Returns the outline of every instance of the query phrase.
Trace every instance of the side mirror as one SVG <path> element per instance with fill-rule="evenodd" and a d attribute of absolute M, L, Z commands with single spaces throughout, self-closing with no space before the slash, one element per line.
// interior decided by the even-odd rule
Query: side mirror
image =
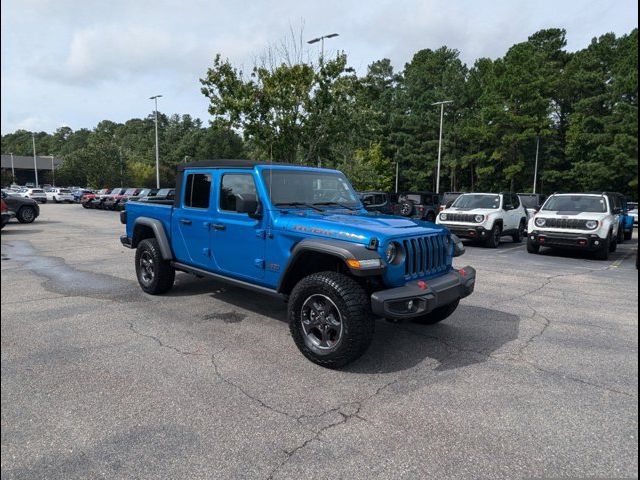
<path fill-rule="evenodd" d="M 466 250 L 460 238 L 453 234 L 451 234 L 451 239 L 454 245 L 454 251 L 453 256 L 455 257 L 459 257 L 465 254 Z"/>
<path fill-rule="evenodd" d="M 373 198 L 371 197 L 364 197 L 362 200 L 363 205 L 365 206 L 369 206 L 373 205 Z"/>
<path fill-rule="evenodd" d="M 239 213 L 248 214 L 251 218 L 257 214 L 259 205 L 256 196 L 251 194 L 236 194 L 236 212 Z"/>

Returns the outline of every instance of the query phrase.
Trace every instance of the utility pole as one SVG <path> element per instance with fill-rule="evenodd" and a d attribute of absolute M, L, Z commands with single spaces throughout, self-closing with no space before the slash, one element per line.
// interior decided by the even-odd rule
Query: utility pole
<path fill-rule="evenodd" d="M 52 186 L 55 187 L 55 177 L 54 160 L 54 156 L 52 155 L 48 155 L 48 156 L 51 160 L 52 181 Z"/>
<path fill-rule="evenodd" d="M 158 101 L 158 98 L 162 97 L 162 95 L 156 95 L 149 98 L 149 99 L 154 100 L 155 104 L 155 147 L 156 153 L 155 151 L 156 157 L 156 188 L 160 189 L 160 183 L 159 160 L 159 154 L 158 131 L 158 109 L 157 105 Z"/>
<path fill-rule="evenodd" d="M 12 183 L 14 184 L 16 183 L 15 174 L 14 161 L 14 157 L 13 153 L 10 153 L 11 161 L 12 179 Z"/>
<path fill-rule="evenodd" d="M 35 188 L 39 187 L 38 175 L 37 166 L 36 150 L 35 139 L 35 134 L 36 133 L 32 132 L 32 136 L 33 154 L 34 163 L 35 183 Z"/>
<path fill-rule="evenodd" d="M 399 163 L 400 162 L 396 161 L 395 184 L 395 191 L 396 195 L 398 193 L 399 179 Z"/>
<path fill-rule="evenodd" d="M 440 183 L 441 161 L 443 133 L 444 107 L 445 104 L 453 103 L 453 100 L 446 100 L 444 101 L 436 102 L 431 105 L 433 106 L 440 105 L 441 109 L 440 116 L 440 130 L 439 135 L 438 158 L 437 164 L 436 185 L 436 194 L 440 194 Z"/>
<path fill-rule="evenodd" d="M 540 139 L 539 134 L 536 138 L 536 150 L 535 163 L 534 176 L 533 189 L 533 193 L 536 194 L 537 192 L 537 179 L 538 175 L 539 155 L 539 149 Z"/>

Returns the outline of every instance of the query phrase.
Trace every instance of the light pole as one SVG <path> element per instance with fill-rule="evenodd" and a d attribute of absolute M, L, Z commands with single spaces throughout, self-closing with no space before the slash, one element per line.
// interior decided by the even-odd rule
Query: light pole
<path fill-rule="evenodd" d="M 438 158 L 437 167 L 436 190 L 436 194 L 440 194 L 440 183 L 441 161 L 442 147 L 443 131 L 444 109 L 444 105 L 452 103 L 454 102 L 451 100 L 446 100 L 444 101 L 436 102 L 431 105 L 433 106 L 440 105 L 441 109 L 440 116 L 440 131 L 439 135 Z"/>
<path fill-rule="evenodd" d="M 37 166 L 36 152 L 35 137 L 35 133 L 32 132 L 32 136 L 33 154 L 34 163 L 35 183 L 35 188 L 39 187 L 38 175 Z"/>
<path fill-rule="evenodd" d="M 51 160 L 52 179 L 52 186 L 55 187 L 55 175 L 54 160 L 54 156 L 52 155 L 47 155 Z"/>
<path fill-rule="evenodd" d="M 536 138 L 536 148 L 535 165 L 534 174 L 533 193 L 536 194 L 537 192 L 537 179 L 538 175 L 539 155 L 539 149 L 540 139 L 539 134 Z"/>
<path fill-rule="evenodd" d="M 321 42 L 321 52 L 320 61 L 322 65 L 324 58 L 324 40 L 327 39 L 333 38 L 339 36 L 339 34 L 337 33 L 333 33 L 325 35 L 315 38 L 306 42 L 309 44 L 314 44 L 318 42 Z"/>
<path fill-rule="evenodd" d="M 14 159 L 13 153 L 10 153 L 11 161 L 12 179 L 12 183 L 15 184 L 16 182 L 15 178 Z"/>
<path fill-rule="evenodd" d="M 154 100 L 155 104 L 155 138 L 156 160 L 156 188 L 160 189 L 160 182 L 159 161 L 159 154 L 158 131 L 158 107 L 157 109 L 158 98 L 162 97 L 162 95 L 156 95 L 149 98 L 149 99 Z"/>

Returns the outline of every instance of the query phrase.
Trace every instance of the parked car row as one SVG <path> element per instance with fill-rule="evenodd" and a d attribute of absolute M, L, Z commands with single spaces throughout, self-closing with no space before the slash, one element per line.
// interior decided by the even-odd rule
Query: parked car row
<path fill-rule="evenodd" d="M 450 192 L 440 195 L 428 192 L 413 192 L 391 193 L 368 191 L 359 194 L 366 210 L 388 214 L 392 214 L 436 223 L 445 227 L 460 238 L 475 241 L 491 248 L 497 248 L 506 236 L 518 243 L 526 239 L 529 253 L 538 253 L 542 247 L 577 249 L 593 252 L 598 258 L 607 259 L 620 243 L 632 238 L 634 226 L 637 226 L 637 203 L 631 203 L 620 193 L 599 192 L 568 194 L 555 194 L 548 198 L 544 195 L 506 192 L 500 193 L 472 193 Z"/>
<path fill-rule="evenodd" d="M 175 189 L 171 188 L 162 189 L 148 188 L 116 188 L 114 189 L 103 189 L 96 192 L 89 192 L 82 195 L 80 201 L 81 205 L 85 208 L 118 211 L 123 211 L 128 201 L 147 201 L 151 199 L 155 201 L 163 201 L 172 202 L 175 194 Z"/>

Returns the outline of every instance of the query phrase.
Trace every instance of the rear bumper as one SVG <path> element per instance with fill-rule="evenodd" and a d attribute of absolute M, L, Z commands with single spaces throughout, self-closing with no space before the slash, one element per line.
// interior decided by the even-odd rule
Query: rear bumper
<path fill-rule="evenodd" d="M 450 232 L 454 234 L 460 238 L 486 240 L 490 235 L 490 231 L 482 226 L 467 225 L 449 224 L 444 224 L 440 224 L 447 228 Z"/>
<path fill-rule="evenodd" d="M 549 233 L 537 231 L 533 231 L 528 234 L 528 241 L 536 245 L 542 246 L 590 251 L 596 251 L 602 249 L 606 240 L 595 234 L 567 233 Z"/>
<path fill-rule="evenodd" d="M 473 292 L 475 287 L 476 273 L 474 268 L 468 266 L 458 270 L 454 270 L 443 276 L 426 281 L 413 281 L 402 287 L 394 288 L 377 292 L 371 295 L 371 308 L 374 315 L 387 318 L 402 319 L 417 317 L 427 314 L 435 309 L 452 303 L 468 296 Z"/>
<path fill-rule="evenodd" d="M 120 236 L 120 240 L 123 246 L 124 246 L 128 248 L 133 248 L 132 245 L 132 239 L 125 235 L 121 235 L 123 236 Z"/>

